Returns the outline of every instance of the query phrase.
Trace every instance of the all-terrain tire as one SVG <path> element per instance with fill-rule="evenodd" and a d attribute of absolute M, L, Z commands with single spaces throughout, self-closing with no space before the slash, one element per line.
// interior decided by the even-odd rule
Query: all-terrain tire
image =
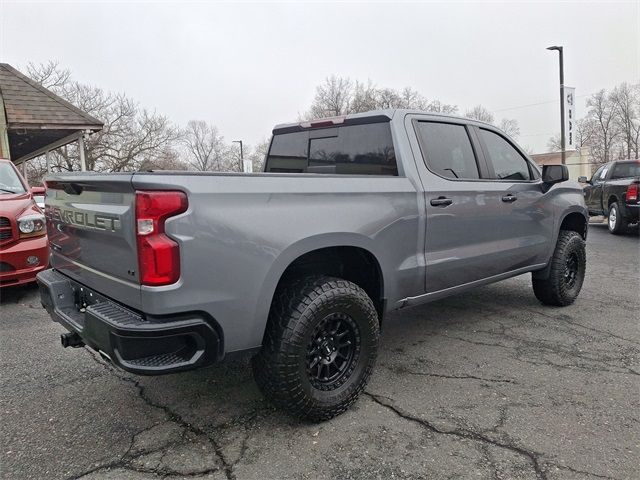
<path fill-rule="evenodd" d="M 608 227 L 610 233 L 617 235 L 624 233 L 628 230 L 628 225 L 624 218 L 621 216 L 619 208 L 617 202 L 613 202 L 609 208 L 609 214 L 607 219 L 607 223 Z"/>
<path fill-rule="evenodd" d="M 550 263 L 548 279 L 534 278 L 532 280 L 534 293 L 537 299 L 545 305 L 564 306 L 572 304 L 580 292 L 584 279 L 586 268 L 586 259 L 585 242 L 581 235 L 573 231 L 561 230 L 558 239 L 555 250 Z"/>
<path fill-rule="evenodd" d="M 279 288 L 273 301 L 261 350 L 253 359 L 252 364 L 255 380 L 266 397 L 275 405 L 293 416 L 314 421 L 327 420 L 344 412 L 353 404 L 366 385 L 375 363 L 379 338 L 379 322 L 377 313 L 372 301 L 360 287 L 348 281 L 328 276 L 313 276 L 291 281 Z M 333 371 L 336 376 L 335 381 L 329 381 Z"/>

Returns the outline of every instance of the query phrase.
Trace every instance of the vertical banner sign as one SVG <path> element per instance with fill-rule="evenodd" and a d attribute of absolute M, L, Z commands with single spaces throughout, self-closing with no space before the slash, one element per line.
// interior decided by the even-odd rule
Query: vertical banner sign
<path fill-rule="evenodd" d="M 563 94 L 565 114 L 565 150 L 576 150 L 576 118 L 575 95 L 575 87 L 563 87 Z"/>

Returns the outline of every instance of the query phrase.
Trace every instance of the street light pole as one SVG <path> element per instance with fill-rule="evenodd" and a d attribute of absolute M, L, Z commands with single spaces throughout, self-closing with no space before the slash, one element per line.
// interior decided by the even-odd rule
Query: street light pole
<path fill-rule="evenodd" d="M 563 46 L 552 46 L 547 48 L 547 50 L 557 50 L 559 53 L 559 67 L 560 89 L 560 98 L 561 120 L 561 159 L 563 166 L 566 162 L 565 141 L 565 121 L 564 98 L 564 76 L 563 53 Z"/>
<path fill-rule="evenodd" d="M 239 143 L 240 151 L 240 163 L 241 171 L 244 171 L 243 154 L 243 142 L 242 140 L 238 140 L 236 141 L 231 142 L 234 143 Z"/>

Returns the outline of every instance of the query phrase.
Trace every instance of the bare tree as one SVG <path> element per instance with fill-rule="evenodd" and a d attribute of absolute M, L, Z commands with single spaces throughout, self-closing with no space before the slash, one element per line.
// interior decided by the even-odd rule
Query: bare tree
<path fill-rule="evenodd" d="M 108 93 L 97 87 L 82 84 L 72 80 L 69 70 L 61 69 L 55 61 L 44 64 L 28 64 L 27 73 L 32 79 L 41 84 L 87 113 L 104 122 L 103 130 L 88 137 L 85 143 L 87 169 L 98 171 L 133 171 L 142 168 L 153 168 L 155 162 L 165 162 L 169 151 L 173 150 L 179 137 L 179 132 L 165 116 L 140 108 L 136 102 L 122 94 Z M 79 152 L 76 144 L 71 144 L 51 152 L 52 171 L 80 170 Z M 32 161 L 35 170 L 42 170 L 43 159 Z"/>
<path fill-rule="evenodd" d="M 575 132 L 575 139 L 576 147 L 579 149 L 583 147 L 589 147 L 592 142 L 592 136 L 593 132 L 588 119 L 587 118 L 583 118 L 576 121 L 575 124 L 576 129 Z"/>
<path fill-rule="evenodd" d="M 140 166 L 140 171 L 159 170 L 165 170 L 182 171 L 190 169 L 190 165 L 181 159 L 179 153 L 173 149 L 167 149 L 167 150 L 159 154 L 151 161 L 143 161 Z"/>
<path fill-rule="evenodd" d="M 353 94 L 353 82 L 348 78 L 333 75 L 325 79 L 323 83 L 316 87 L 316 91 L 313 103 L 309 112 L 311 118 L 317 118 L 344 115 L 350 113 L 350 105 Z"/>
<path fill-rule="evenodd" d="M 618 112 L 618 108 L 611 98 L 603 89 L 590 97 L 587 101 L 587 106 L 589 109 L 584 125 L 590 131 L 591 145 L 591 152 L 597 163 L 607 163 L 612 159 L 612 155 L 614 144 L 620 133 L 619 125 L 616 121 L 616 117 Z"/>
<path fill-rule="evenodd" d="M 443 103 L 438 100 L 429 101 L 426 107 L 426 110 L 432 112 L 448 114 L 456 114 L 458 110 L 458 106 L 454 105 L 446 104 Z"/>
<path fill-rule="evenodd" d="M 398 96 L 399 98 L 398 104 L 394 106 L 397 108 L 414 109 L 423 110 L 427 110 L 429 106 L 429 103 L 425 97 L 417 91 L 409 87 L 404 87 Z"/>
<path fill-rule="evenodd" d="M 271 140 L 270 138 L 267 138 L 257 144 L 249 153 L 248 157 L 252 162 L 254 172 L 261 172 L 264 170 L 264 166 Z"/>
<path fill-rule="evenodd" d="M 468 118 L 492 124 L 494 120 L 494 117 L 492 113 L 482 105 L 478 105 L 469 110 L 466 111 L 465 116 Z"/>
<path fill-rule="evenodd" d="M 100 163 L 100 169 L 112 172 L 139 170 L 142 164 L 151 165 L 159 158 L 166 158 L 167 149 L 174 145 L 180 136 L 179 130 L 172 126 L 167 117 L 145 110 L 139 110 L 135 104 L 133 109 L 129 110 L 130 116 L 121 118 L 116 124 L 116 129 L 107 131 L 102 135 L 98 135 L 94 138 L 89 137 L 88 143 L 92 148 L 86 158 L 94 164 Z"/>
<path fill-rule="evenodd" d="M 390 88 L 378 88 L 369 80 L 365 83 L 334 75 L 328 78 L 316 88 L 316 94 L 309 110 L 303 115 L 302 119 L 318 118 L 328 116 L 335 116 L 362 112 L 379 109 L 393 109 L 397 108 L 414 109 L 447 113 L 453 113 L 457 112 L 457 106 L 445 104 L 437 100 L 430 101 L 419 92 L 410 87 L 406 87 L 401 90 Z"/>
<path fill-rule="evenodd" d="M 561 151 L 561 136 L 558 132 L 548 139 L 547 144 L 547 151 L 550 152 L 557 152 Z"/>
<path fill-rule="evenodd" d="M 502 119 L 498 127 L 509 136 L 515 140 L 520 134 L 520 129 L 517 120 L 513 119 Z"/>
<path fill-rule="evenodd" d="M 377 108 L 381 109 L 385 109 L 400 108 L 399 105 L 402 105 L 402 99 L 399 93 L 393 89 L 389 88 L 382 88 L 377 91 Z"/>
<path fill-rule="evenodd" d="M 620 133 L 621 144 L 619 148 L 623 158 L 638 158 L 639 150 L 638 140 L 640 135 L 640 85 L 630 85 L 625 82 L 616 87 L 610 94 L 610 101 L 615 105 L 616 111 L 616 122 L 617 129 Z"/>
<path fill-rule="evenodd" d="M 27 64 L 26 69 L 27 74 L 30 78 L 46 88 L 54 90 L 54 89 L 58 90 L 62 89 L 70 82 L 71 74 L 70 70 L 61 68 L 57 61 L 51 61 L 51 60 L 44 64 L 35 64 L 31 62 Z"/>
<path fill-rule="evenodd" d="M 575 133 L 574 142 L 577 149 L 590 146 L 592 132 L 590 123 L 587 118 L 576 120 L 575 125 Z M 560 152 L 562 149 L 560 133 L 557 133 L 548 139 L 547 144 L 547 152 Z"/>
<path fill-rule="evenodd" d="M 205 171 L 223 171 L 225 166 L 228 148 L 224 143 L 224 139 L 219 133 L 216 127 L 200 120 L 190 120 L 182 135 L 182 140 L 189 162 L 196 170 Z"/>
<path fill-rule="evenodd" d="M 376 88 L 369 79 L 366 84 L 356 81 L 351 100 L 350 101 L 350 113 L 364 112 L 377 109 L 378 108 L 378 92 Z"/>

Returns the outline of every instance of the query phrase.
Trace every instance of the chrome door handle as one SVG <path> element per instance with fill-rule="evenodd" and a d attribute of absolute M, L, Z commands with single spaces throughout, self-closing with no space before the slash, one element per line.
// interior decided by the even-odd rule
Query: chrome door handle
<path fill-rule="evenodd" d="M 516 201 L 518 197 L 512 194 L 507 194 L 509 195 L 502 196 L 502 201 L 510 203 Z"/>

